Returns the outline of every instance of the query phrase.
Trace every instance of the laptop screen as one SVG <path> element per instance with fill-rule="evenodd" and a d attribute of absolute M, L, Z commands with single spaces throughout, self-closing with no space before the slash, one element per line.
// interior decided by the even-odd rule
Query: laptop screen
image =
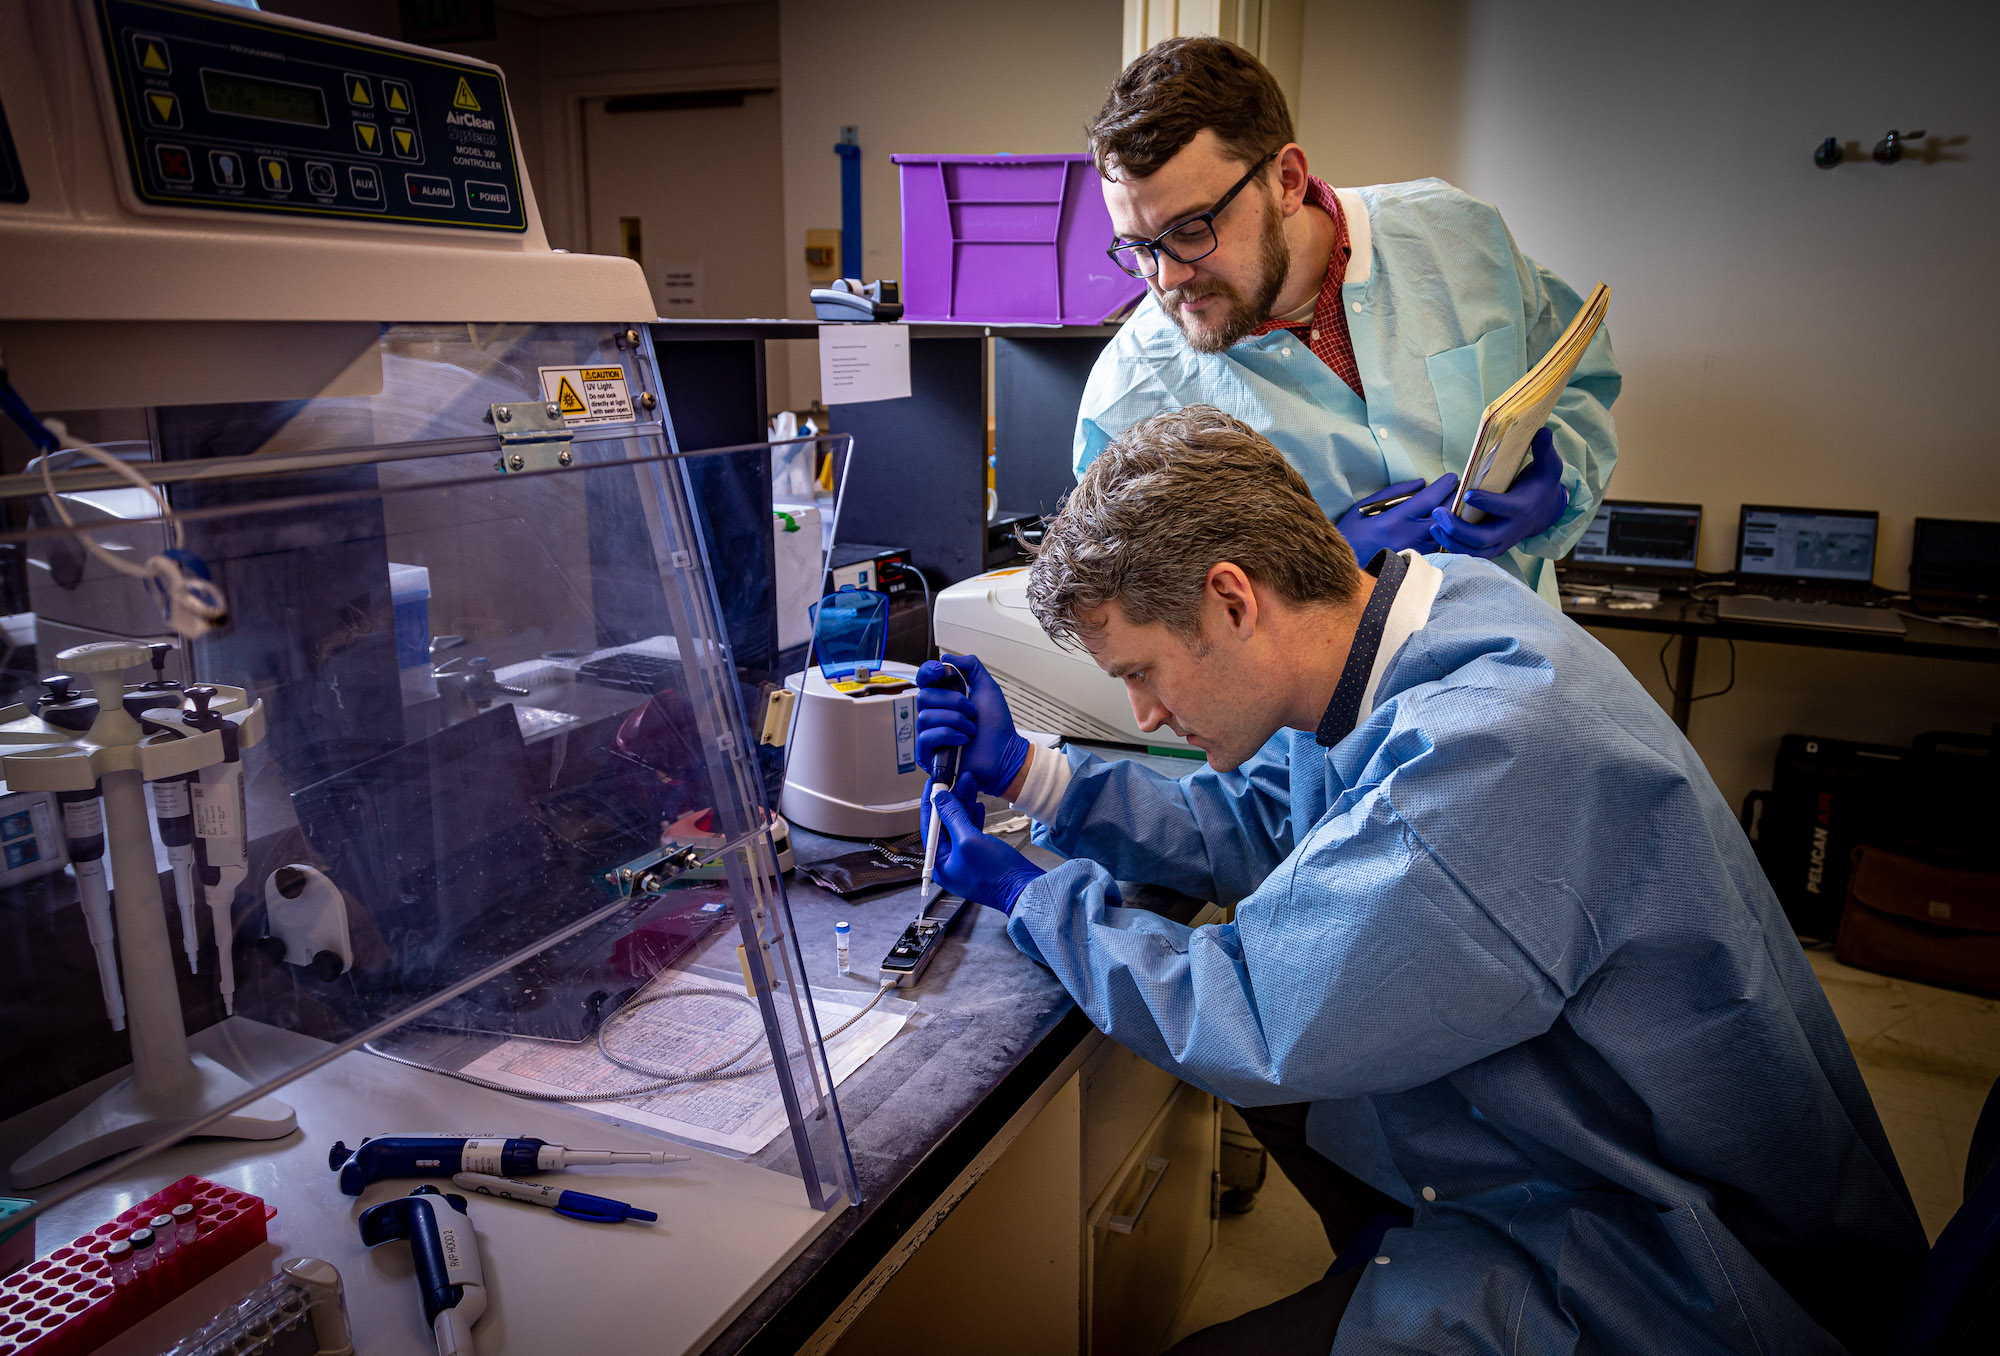
<path fill-rule="evenodd" d="M 1868 585 L 1872 580 L 1877 527 L 1876 512 L 1744 505 L 1741 510 L 1738 569 L 1740 575 L 1817 580 Z"/>
<path fill-rule="evenodd" d="M 2000 523 L 1946 519 L 1916 518 L 1911 567 L 1912 590 L 1969 595 L 2000 596 Z"/>
<path fill-rule="evenodd" d="M 1699 505 L 1607 500 L 1600 503 L 1591 523 L 1572 550 L 1573 563 L 1593 567 L 1627 567 L 1651 571 L 1695 571 L 1702 509 Z"/>

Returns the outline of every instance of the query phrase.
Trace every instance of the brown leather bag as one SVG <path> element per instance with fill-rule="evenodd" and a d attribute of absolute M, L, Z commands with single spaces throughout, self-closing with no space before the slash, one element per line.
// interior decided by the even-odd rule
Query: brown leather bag
<path fill-rule="evenodd" d="M 1856 848 L 1845 906 L 1837 936 L 1836 958 L 1845 964 L 1898 977 L 2000 996 L 2000 874 L 1941 868 L 1875 847 Z"/>

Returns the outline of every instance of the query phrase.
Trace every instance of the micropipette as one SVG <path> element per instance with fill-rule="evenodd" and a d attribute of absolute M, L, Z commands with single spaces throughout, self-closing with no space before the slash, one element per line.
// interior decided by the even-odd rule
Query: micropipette
<path fill-rule="evenodd" d="M 463 1196 L 443 1194 L 430 1184 L 416 1188 L 410 1195 L 369 1208 L 358 1220 L 362 1243 L 371 1247 L 398 1239 L 409 1241 L 426 1320 L 430 1323 L 439 1356 L 476 1356 L 471 1329 L 485 1311 L 487 1297 L 481 1257 Z"/>
<path fill-rule="evenodd" d="M 166 847 L 182 926 L 184 950 L 192 973 L 198 973 L 198 944 L 197 911 L 199 902 L 195 880 L 196 851 L 194 843 L 194 823 L 190 786 L 199 773 L 165 777 L 151 783 L 155 816 L 161 840 Z"/>
<path fill-rule="evenodd" d="M 225 716 L 208 710 L 218 691 L 210 685 L 187 688 L 186 696 L 195 709 L 184 717 L 188 726 L 220 733 L 225 761 L 200 769 L 197 780 L 191 784 L 197 859 L 210 908 L 217 951 L 219 988 L 227 1013 L 233 1013 L 234 976 L 233 965 L 233 904 L 236 892 L 248 875 L 243 772 L 237 726 Z"/>
<path fill-rule="evenodd" d="M 338 1172 L 341 1192 L 358 1196 L 369 1183 L 393 1177 L 432 1177 L 467 1172 L 513 1177 L 573 1167 L 619 1164 L 659 1164 L 690 1161 L 689 1156 L 653 1151 L 573 1149 L 532 1138 L 448 1132 L 395 1132 L 364 1138 L 354 1150 L 337 1141 L 329 1154 L 329 1167 Z"/>
<path fill-rule="evenodd" d="M 959 776 L 963 745 L 951 744 L 940 750 L 927 770 L 933 782 L 925 787 L 925 796 L 932 804 L 925 836 L 925 848 L 920 883 L 920 916 L 927 911 L 933 899 L 932 892 L 937 847 L 940 835 L 940 816 L 936 807 L 935 787 L 941 786 L 946 794 L 950 794 Z M 968 690 L 963 674 L 956 666 L 944 661 L 938 661 L 946 673 L 933 685 L 965 695 Z"/>
<path fill-rule="evenodd" d="M 90 942 L 94 951 L 105 1007 L 114 1031 L 126 1029 L 126 1010 L 116 957 L 116 940 L 105 858 L 106 845 L 103 803 L 99 789 L 95 785 L 85 790 L 56 792 Z"/>

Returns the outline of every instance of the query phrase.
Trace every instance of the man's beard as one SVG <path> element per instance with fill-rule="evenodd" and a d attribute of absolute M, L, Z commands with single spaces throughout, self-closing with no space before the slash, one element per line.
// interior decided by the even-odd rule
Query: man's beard
<path fill-rule="evenodd" d="M 1219 353 L 1234 345 L 1267 319 L 1283 287 L 1290 266 L 1281 214 L 1268 198 L 1259 250 L 1259 278 L 1253 295 L 1248 297 L 1221 279 L 1198 276 L 1171 293 L 1157 287 L 1157 278 L 1148 281 L 1165 313 L 1196 352 Z M 1191 329 L 1176 303 L 1214 295 L 1225 299 L 1219 323 L 1198 331 Z"/>

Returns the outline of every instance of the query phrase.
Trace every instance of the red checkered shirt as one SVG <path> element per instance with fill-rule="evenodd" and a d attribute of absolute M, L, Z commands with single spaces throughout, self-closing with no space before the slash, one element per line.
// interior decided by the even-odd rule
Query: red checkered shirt
<path fill-rule="evenodd" d="M 1309 176 L 1305 201 L 1327 213 L 1334 225 L 1334 238 L 1329 266 L 1316 301 L 1309 326 L 1285 326 L 1278 319 L 1268 320 L 1250 333 L 1254 338 L 1281 328 L 1291 328 L 1334 373 L 1365 399 L 1346 314 L 1341 302 L 1341 291 L 1352 249 L 1344 214 L 1334 190 L 1322 180 Z"/>

